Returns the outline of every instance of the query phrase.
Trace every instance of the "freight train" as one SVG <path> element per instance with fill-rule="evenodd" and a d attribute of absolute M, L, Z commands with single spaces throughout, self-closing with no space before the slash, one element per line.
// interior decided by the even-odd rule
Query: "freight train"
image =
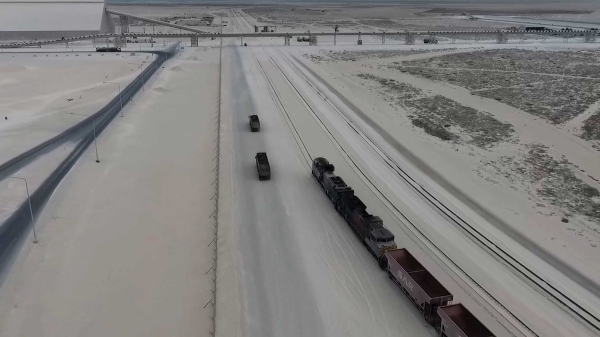
<path fill-rule="evenodd" d="M 344 218 L 365 245 L 369 251 L 378 261 L 381 268 L 385 269 L 388 264 L 385 254 L 386 251 L 396 249 L 393 233 L 384 227 L 381 218 L 369 214 L 366 210 L 366 206 L 358 197 L 354 195 L 354 191 L 344 182 L 342 178 L 334 174 L 335 167 L 323 158 L 316 158 L 313 162 L 312 169 L 312 173 L 317 179 L 334 205 L 336 209 Z"/>
<path fill-rule="evenodd" d="M 453 295 L 428 272 L 405 248 L 397 249 L 394 234 L 383 226 L 383 221 L 379 217 L 369 214 L 366 210 L 366 205 L 354 194 L 354 190 L 340 177 L 334 174 L 335 168 L 326 158 L 318 157 L 312 161 L 312 174 L 318 181 L 333 204 L 336 210 L 346 221 L 369 251 L 377 260 L 379 265 L 409 298 L 422 314 L 427 322 L 431 324 L 442 337 L 494 337 L 494 335 L 461 304 L 452 304 Z"/>

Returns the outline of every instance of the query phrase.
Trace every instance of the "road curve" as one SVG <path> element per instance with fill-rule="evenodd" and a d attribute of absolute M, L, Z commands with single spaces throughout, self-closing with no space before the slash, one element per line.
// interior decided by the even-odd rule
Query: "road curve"
<path fill-rule="evenodd" d="M 0 165 L 0 180 L 4 179 L 45 153 L 49 152 L 67 141 L 79 141 L 74 149 L 42 183 L 31 195 L 31 204 L 35 218 L 39 214 L 59 183 L 77 161 L 94 139 L 92 124 L 95 117 L 96 121 L 96 133 L 100 134 L 120 111 L 120 101 L 118 95 L 104 107 L 94 114 L 58 135 Z M 27 200 L 25 200 L 11 216 L 0 225 L 0 287 L 8 272 L 20 245 L 26 237 L 31 225 Z M 170 57 L 176 54 L 176 45 L 172 45 L 163 51 L 154 52 L 158 57 L 139 75 L 128 85 L 123 89 L 121 97 L 125 105 L 142 86 L 142 73 L 145 78 L 150 76 Z"/>

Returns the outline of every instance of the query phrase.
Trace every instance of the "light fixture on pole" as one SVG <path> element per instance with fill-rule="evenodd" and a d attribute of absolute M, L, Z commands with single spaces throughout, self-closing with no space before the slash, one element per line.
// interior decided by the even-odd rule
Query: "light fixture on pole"
<path fill-rule="evenodd" d="M 34 238 L 33 243 L 38 243 L 38 242 L 35 230 L 35 225 L 32 208 L 28 186 L 27 180 L 24 178 L 15 176 L 11 176 L 8 178 L 18 179 L 23 180 L 25 183 L 28 200 L 29 207 L 31 219 L 33 234 Z"/>
<path fill-rule="evenodd" d="M 129 64 L 138 65 L 141 70 L 142 79 L 143 87 L 143 91 L 145 91 L 144 77 L 144 73 L 143 64 L 146 62 L 141 62 L 143 63 L 131 63 Z"/>
<path fill-rule="evenodd" d="M 114 84 L 118 85 L 119 89 L 119 95 L 120 107 L 121 117 L 123 117 L 123 108 L 121 96 L 121 91 L 120 84 L 115 82 L 108 82 L 106 81 L 102 83 L 113 84 Z"/>

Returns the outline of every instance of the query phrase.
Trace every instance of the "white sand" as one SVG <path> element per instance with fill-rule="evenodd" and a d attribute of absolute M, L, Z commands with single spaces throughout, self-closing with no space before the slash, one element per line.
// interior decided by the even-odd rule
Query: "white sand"
<path fill-rule="evenodd" d="M 0 144 L 0 162 L 4 162 L 54 136 L 80 121 L 97 111 L 118 94 L 118 86 L 111 84 L 103 84 L 104 81 L 120 83 L 122 89 L 140 72 L 138 64 L 129 64 L 146 62 L 143 67 L 152 61 L 153 55 L 142 53 L 131 56 L 129 52 L 117 53 L 76 52 L 72 53 L 8 53 L 0 54 L 0 91 L 0 129 L 2 140 Z"/>
<path fill-rule="evenodd" d="M 216 52 L 188 51 L 189 55 L 198 56 L 203 61 L 180 61 L 168 64 L 158 80 L 127 109 L 125 119 L 116 120 L 100 138 L 101 163 L 96 164 L 92 148 L 86 153 L 56 191 L 37 224 L 40 244 L 26 246 L 0 293 L 0 336 L 207 336 L 210 327 L 209 308 L 202 309 L 211 296 L 211 276 L 204 273 L 211 267 L 212 249 L 207 246 L 213 238 L 212 221 L 208 217 L 213 210 L 211 182 L 214 178 L 213 167 L 214 106 L 216 90 L 212 84 L 216 77 Z M 186 71 L 170 71 L 173 66 L 180 67 Z"/>
<path fill-rule="evenodd" d="M 333 84 L 351 100 L 403 144 L 448 180 L 503 219 L 543 247 L 553 252 L 593 279 L 600 275 L 600 265 L 594 257 L 598 250 L 590 244 L 598 245 L 600 237 L 574 218 L 568 225 L 562 224 L 560 213 L 550 217 L 536 206 L 540 201 L 531 198 L 525 189 L 516 190 L 506 183 L 492 185 L 474 171 L 481 164 L 481 160 L 509 153 L 518 148 L 513 144 L 503 144 L 497 153 L 478 149 L 457 146 L 435 139 L 414 128 L 401 108 L 394 108 L 386 101 L 344 74 L 355 74 L 362 71 L 408 83 L 426 91 L 442 95 L 469 107 L 488 112 L 499 120 L 511 123 L 515 128 L 517 136 L 525 143 L 541 143 L 551 148 L 554 153 L 565 156 L 568 160 L 594 176 L 600 175 L 600 159 L 589 143 L 550 124 L 517 109 L 498 102 L 473 96 L 466 90 L 452 85 L 442 84 L 401 73 L 372 68 L 382 60 L 367 60 L 358 62 L 347 62 L 314 66 Z M 386 60 L 382 63 L 439 55 L 434 52 Z M 565 48 L 563 44 L 542 45 L 538 43 L 524 48 Z M 374 49 L 411 48 L 396 45 L 382 47 L 368 46 Z M 346 46 L 327 46 L 327 50 L 341 50 L 350 48 Z M 477 48 L 499 48 L 496 44 L 480 44 Z M 589 44 L 570 44 L 569 47 L 592 48 Z M 583 175 L 583 180 L 596 187 L 597 183 Z M 472 213 L 475 220 L 481 222 L 487 221 Z M 444 48 L 450 45 L 441 45 L 434 48 Z M 459 48 L 469 46 L 457 44 Z M 495 180 L 502 178 L 491 176 Z M 577 228 L 576 233 L 570 228 Z"/>
<path fill-rule="evenodd" d="M 82 158 L 55 193 L 38 222 L 39 245 L 27 244 L 0 292 L 0 336 L 172 336 L 209 336 L 211 307 L 202 308 L 211 297 L 211 266 L 212 214 L 214 115 L 217 51 L 205 47 L 186 49 L 185 54 L 169 65 L 146 93 L 138 95 L 123 120 L 116 120 L 99 141 L 101 163 L 96 165 L 92 149 Z M 397 236 L 398 245 L 408 247 L 430 271 L 498 336 L 521 335 L 522 327 L 511 327 L 511 319 L 444 260 L 429 251 L 412 235 L 405 233 L 405 225 L 357 171 L 344 152 L 334 144 L 260 48 L 255 50 L 283 100 L 283 107 L 274 103 L 275 97 L 249 49 L 229 48 L 240 41 L 228 40 L 222 152 L 221 182 L 217 327 L 218 336 L 426 336 L 435 334 L 400 290 L 384 274 L 334 210 L 307 171 L 303 149 L 294 142 L 301 138 L 312 155 L 323 155 L 334 161 L 338 171 Z M 345 123 L 337 121 L 326 102 L 284 66 L 308 99 L 308 103 L 328 123 L 346 151 L 392 202 L 413 220 L 422 222 L 424 230 L 452 257 L 464 262 L 466 271 L 543 336 L 589 335 L 573 320 L 454 230 L 440 225 L 441 218 L 412 199 L 374 155 Z M 410 134 L 408 129 L 397 137 L 415 150 L 425 152 L 433 165 L 444 167 L 468 188 L 475 188 L 461 163 L 469 155 L 445 156 L 438 143 Z M 337 79 L 336 70 L 316 68 L 366 113 L 374 108 L 389 113 L 378 121 L 387 127 L 407 127 L 391 117 L 391 109 L 372 95 L 357 90 L 353 83 Z M 273 178 L 270 182 L 256 182 L 253 154 L 264 149 L 270 154 Z M 251 112 L 260 114 L 264 127 L 258 135 L 248 133 L 246 116 Z M 13 182 L 7 201 L 17 194 L 22 198 L 23 189 Z M 338 38 L 339 45 L 356 45 L 355 37 Z M 4 69 L 7 74 L 27 71 L 18 65 Z M 299 129 L 291 132 L 283 108 Z M 378 44 L 377 38 L 364 37 L 365 44 Z M 283 39 L 270 39 L 262 43 L 283 44 Z M 73 89 L 63 88 L 57 92 L 70 95 Z M 0 88 L 16 82 L 2 79 Z M 320 43 L 332 44 L 332 38 L 322 38 Z M 319 50 L 305 47 L 291 52 Z M 388 180 L 374 179 L 381 172 Z M 218 41 L 200 41 L 207 46 Z M 474 193 L 485 202 L 484 193 Z"/>

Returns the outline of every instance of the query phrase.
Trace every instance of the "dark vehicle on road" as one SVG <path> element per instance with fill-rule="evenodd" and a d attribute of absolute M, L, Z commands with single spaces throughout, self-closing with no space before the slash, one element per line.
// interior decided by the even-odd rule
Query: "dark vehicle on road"
<path fill-rule="evenodd" d="M 303 42 L 303 38 L 302 37 L 298 37 L 297 40 L 299 42 Z"/>
<path fill-rule="evenodd" d="M 430 38 L 426 38 L 422 41 L 426 44 L 436 44 L 439 42 L 437 41 L 439 40 Z"/>
<path fill-rule="evenodd" d="M 249 122 L 250 128 L 252 132 L 259 132 L 260 130 L 260 123 L 259 119 L 257 115 L 253 115 L 249 116 Z"/>
<path fill-rule="evenodd" d="M 310 41 L 309 37 L 302 37 L 302 41 L 305 42 L 309 42 Z"/>
<path fill-rule="evenodd" d="M 525 31 L 545 31 L 546 29 L 545 27 L 541 26 L 528 26 L 530 27 L 525 27 Z"/>
<path fill-rule="evenodd" d="M 258 173 L 259 179 L 261 181 L 266 180 L 270 180 L 271 173 L 270 168 L 269 162 L 267 156 L 265 152 L 258 152 L 255 157 L 256 161 L 256 165 Z"/>
<path fill-rule="evenodd" d="M 121 48 L 117 47 L 99 47 L 95 49 L 97 50 L 95 51 L 100 52 L 121 52 Z"/>

